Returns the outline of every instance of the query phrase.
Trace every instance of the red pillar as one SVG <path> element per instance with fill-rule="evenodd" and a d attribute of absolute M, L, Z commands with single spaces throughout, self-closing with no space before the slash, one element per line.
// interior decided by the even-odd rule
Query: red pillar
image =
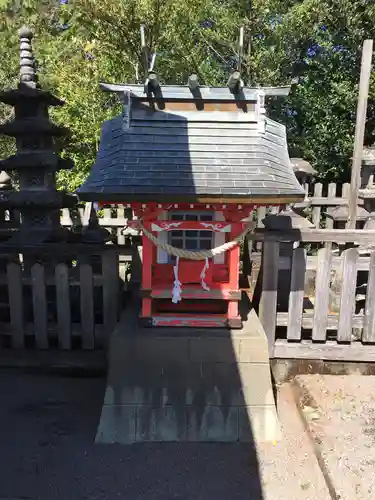
<path fill-rule="evenodd" d="M 152 264 L 153 248 L 153 244 L 144 234 L 142 237 L 142 247 L 143 245 L 142 254 L 142 289 L 152 290 Z M 142 298 L 142 308 L 141 317 L 152 317 L 152 298 Z M 144 222 L 146 229 L 150 230 L 151 228 L 149 223 Z"/>
<path fill-rule="evenodd" d="M 237 245 L 232 249 L 228 251 L 228 260 L 229 282 L 229 290 L 238 290 L 239 282 L 239 272 L 240 250 L 240 245 Z M 228 320 L 235 318 L 238 319 L 238 301 L 229 300 L 228 305 Z M 230 241 L 234 239 L 238 235 L 241 230 L 241 224 L 232 223 L 232 230 L 229 236 Z"/>

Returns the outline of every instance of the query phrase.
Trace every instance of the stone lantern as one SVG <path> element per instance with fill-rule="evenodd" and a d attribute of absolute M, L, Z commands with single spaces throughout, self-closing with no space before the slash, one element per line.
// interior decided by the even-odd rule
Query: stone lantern
<path fill-rule="evenodd" d="M 330 214 L 327 214 L 327 217 L 333 219 L 333 229 L 345 229 L 346 225 L 349 216 L 348 205 L 343 205 L 335 208 L 333 210 Z M 370 214 L 361 206 L 357 206 L 356 228 L 359 229 L 363 228 L 364 224 Z"/>
<path fill-rule="evenodd" d="M 291 271 L 292 265 L 293 249 L 300 244 L 297 242 L 281 242 L 279 248 L 279 262 L 278 285 L 278 307 L 282 310 L 287 311 L 291 284 Z M 286 231 L 311 229 L 315 227 L 304 215 L 302 210 L 288 206 L 287 205 L 286 209 L 280 212 L 276 215 L 270 215 L 265 218 L 263 222 L 265 227 L 269 230 Z"/>
<path fill-rule="evenodd" d="M 309 196 L 309 185 L 312 181 L 317 172 L 312 166 L 309 162 L 301 158 L 291 158 L 291 163 L 295 174 L 298 180 L 305 190 L 305 201 L 307 201 Z"/>
<path fill-rule="evenodd" d="M 30 29 L 23 27 L 20 31 L 20 81 L 16 89 L 7 90 L 0 93 L 0 101 L 14 107 L 14 119 L 0 126 L 0 133 L 16 138 L 16 154 L 0 162 L 0 171 L 17 171 L 19 182 L 19 190 L 8 189 L 0 191 L 0 208 L 19 210 L 21 217 L 20 230 L 9 240 L 9 244 L 39 244 L 48 242 L 69 240 L 71 232 L 60 225 L 60 211 L 62 207 L 75 206 L 77 197 L 56 189 L 56 172 L 61 169 L 69 169 L 73 167 L 73 162 L 59 157 L 54 150 L 53 138 L 68 134 L 67 129 L 51 122 L 49 118 L 49 106 L 62 106 L 64 102 L 39 87 L 31 41 L 33 36 Z"/>

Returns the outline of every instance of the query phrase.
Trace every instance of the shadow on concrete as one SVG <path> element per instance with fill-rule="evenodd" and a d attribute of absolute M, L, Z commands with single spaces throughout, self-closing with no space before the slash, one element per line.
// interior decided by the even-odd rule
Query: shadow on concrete
<path fill-rule="evenodd" d="M 137 442 L 254 442 L 253 430 L 249 418 L 251 414 L 257 426 L 258 439 L 264 439 L 268 432 L 264 427 L 265 412 L 271 409 L 273 402 L 269 395 L 270 380 L 266 339 L 257 317 L 249 305 L 244 304 L 243 312 L 247 319 L 242 330 L 183 328 L 143 328 L 138 321 L 138 300 L 136 296 L 134 301 L 124 313 L 116 330 L 111 339 L 107 386 L 101 421 L 97 437 L 98 442 L 119 442 L 125 444 Z M 260 378 L 258 386 L 253 382 Z"/>
<path fill-rule="evenodd" d="M 204 444 L 200 443 L 147 443 L 131 446 L 109 445 L 98 446 L 94 444 L 94 437 L 99 418 L 105 384 L 104 379 L 74 379 L 22 374 L 18 372 L 2 371 L 0 379 L 0 396 L 3 403 L 0 409 L 0 456 L 1 468 L 0 497 L 48 500 L 97 499 L 161 500 L 170 499 L 213 499 L 217 500 L 238 499 L 263 500 L 260 482 L 256 452 L 251 443 Z"/>

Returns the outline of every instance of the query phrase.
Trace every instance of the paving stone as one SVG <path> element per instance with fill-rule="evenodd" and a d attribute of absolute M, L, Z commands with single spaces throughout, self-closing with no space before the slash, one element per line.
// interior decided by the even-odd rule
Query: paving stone
<path fill-rule="evenodd" d="M 186 441 L 186 414 L 185 407 L 171 406 L 167 406 L 155 408 L 140 405 L 137 410 L 136 442 L 171 442 Z"/>
<path fill-rule="evenodd" d="M 198 412 L 191 408 L 187 410 L 187 435 L 188 441 L 199 442 L 232 442 L 238 440 L 238 411 L 236 407 L 227 408 L 215 406 L 207 406 L 202 412 Z"/>
<path fill-rule="evenodd" d="M 266 337 L 262 338 L 263 337 L 255 338 L 248 338 L 240 340 L 240 344 L 239 359 L 240 362 L 268 363 L 269 359 L 268 346 Z"/>
<path fill-rule="evenodd" d="M 110 444 L 114 443 L 125 444 L 130 444 L 135 442 L 136 432 L 136 406 L 104 405 L 102 411 L 100 422 L 95 441 L 97 442 Z"/>
<path fill-rule="evenodd" d="M 218 337 L 216 338 L 194 338 L 190 340 L 190 360 L 193 362 L 226 362 L 233 363 L 239 359 L 240 340 L 229 337 L 226 338 Z"/>
<path fill-rule="evenodd" d="M 275 408 L 271 406 L 264 406 L 252 407 L 248 406 L 242 408 L 238 408 L 239 422 L 239 440 L 242 442 L 260 442 L 278 441 L 281 437 L 280 427 Z"/>

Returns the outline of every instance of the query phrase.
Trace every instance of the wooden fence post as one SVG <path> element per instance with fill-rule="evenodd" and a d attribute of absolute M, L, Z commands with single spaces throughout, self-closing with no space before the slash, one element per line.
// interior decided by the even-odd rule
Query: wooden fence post
<path fill-rule="evenodd" d="M 23 291 L 22 274 L 21 265 L 14 263 L 9 263 L 7 266 L 7 273 L 8 291 L 10 314 L 10 320 L 12 328 L 12 347 L 16 349 L 21 349 L 25 347 L 24 328 L 24 310 Z"/>
<path fill-rule="evenodd" d="M 330 275 L 332 254 L 331 252 L 332 244 L 327 242 L 325 247 L 318 250 L 315 297 L 313 320 L 313 324 L 312 337 L 313 341 L 326 341 L 327 320 L 329 304 L 329 293 Z"/>
<path fill-rule="evenodd" d="M 71 350 L 71 316 L 70 295 L 69 272 L 67 265 L 63 263 L 59 263 L 56 267 L 55 271 L 56 289 L 57 323 L 58 321 L 58 337 L 59 347 L 64 350 Z"/>
<path fill-rule="evenodd" d="M 340 276 L 341 288 L 341 292 L 339 316 L 337 338 L 338 342 L 351 342 L 353 316 L 355 309 L 355 300 L 357 277 L 357 270 L 358 250 L 355 248 L 350 248 L 343 252 L 342 276 Z"/>
<path fill-rule="evenodd" d="M 259 309 L 259 317 L 267 336 L 268 341 L 269 355 L 271 359 L 274 353 L 276 326 L 277 304 L 278 272 L 279 250 L 279 242 L 275 241 L 269 241 L 263 243 L 262 268 L 262 288 Z"/>
<path fill-rule="evenodd" d="M 117 321 L 118 316 L 119 296 L 119 267 L 118 256 L 117 252 L 107 251 L 102 254 L 103 295 L 103 309 L 105 338 L 108 338 L 112 331 Z"/>
<path fill-rule="evenodd" d="M 355 131 L 355 137 L 351 175 L 350 192 L 349 196 L 347 229 L 355 229 L 356 225 L 358 196 L 360 185 L 360 175 L 362 162 L 364 138 L 367 109 L 367 104 L 370 82 L 373 44 L 373 40 L 365 40 L 363 44 L 362 55 L 360 79 Z"/>
<path fill-rule="evenodd" d="M 293 250 L 290 293 L 289 298 L 288 315 L 287 338 L 289 340 L 300 340 L 301 338 L 302 322 L 303 308 L 305 281 L 306 265 L 306 250 L 302 248 L 297 248 Z"/>
<path fill-rule="evenodd" d="M 317 229 L 321 228 L 320 227 L 321 211 L 321 206 L 314 206 L 312 210 L 312 222 Z M 323 187 L 322 183 L 316 183 L 314 186 L 314 192 L 313 196 L 316 197 L 322 197 Z"/>
<path fill-rule="evenodd" d="M 48 315 L 45 280 L 45 270 L 43 265 L 39 264 L 34 264 L 31 269 L 32 287 L 33 311 L 34 333 L 36 344 L 39 349 L 48 349 Z"/>
<path fill-rule="evenodd" d="M 81 317 L 82 339 L 82 349 L 94 349 L 95 345 L 95 340 L 94 333 L 95 329 L 94 312 L 93 285 L 93 274 L 91 265 L 83 263 L 79 265 L 80 277 L 80 303 Z"/>
<path fill-rule="evenodd" d="M 362 338 L 362 342 L 367 343 L 375 343 L 375 250 L 371 254 L 367 288 L 365 309 L 364 326 Z"/>

